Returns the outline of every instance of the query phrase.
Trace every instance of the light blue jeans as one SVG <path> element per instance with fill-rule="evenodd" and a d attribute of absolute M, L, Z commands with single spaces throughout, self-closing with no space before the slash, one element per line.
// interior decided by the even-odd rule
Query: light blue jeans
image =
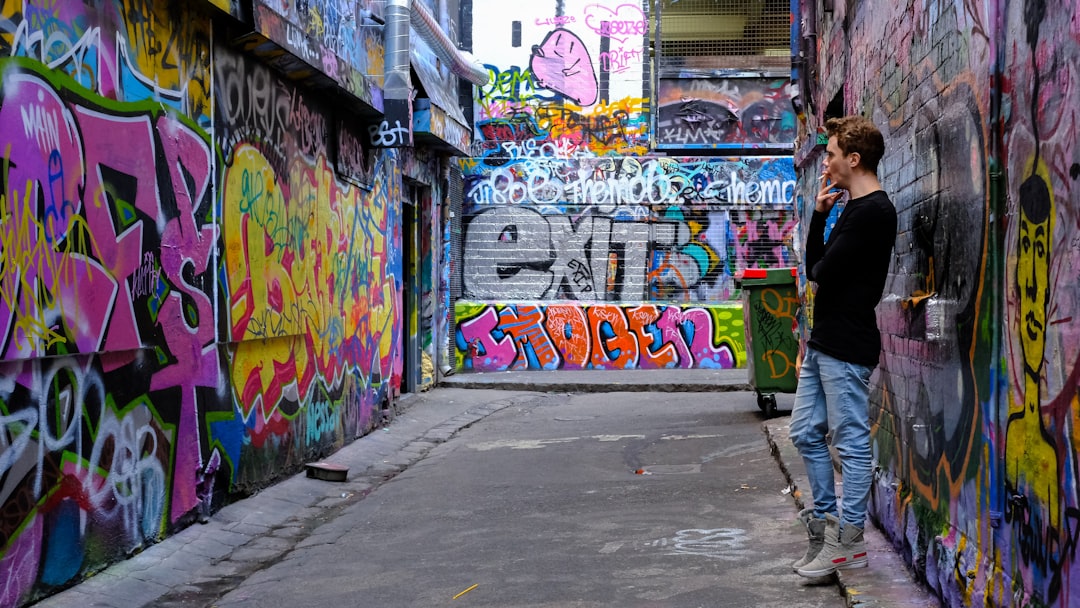
<path fill-rule="evenodd" d="M 829 440 L 839 453 L 843 483 L 843 508 L 840 517 L 842 524 L 864 527 L 872 477 L 872 459 L 868 410 L 870 378 L 873 368 L 839 360 L 808 347 L 800 372 L 790 423 L 790 437 L 803 458 L 812 494 L 815 518 L 823 518 L 826 512 L 838 517 L 838 509 L 833 465 L 829 450 Z"/>

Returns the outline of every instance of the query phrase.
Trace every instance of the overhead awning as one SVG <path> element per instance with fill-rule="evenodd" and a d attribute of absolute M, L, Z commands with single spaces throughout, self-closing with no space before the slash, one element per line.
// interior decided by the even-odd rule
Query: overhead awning
<path fill-rule="evenodd" d="M 427 98 L 418 96 L 413 105 L 413 130 L 416 143 L 434 147 L 455 156 L 469 156 L 471 133 L 466 119 L 459 104 L 457 87 L 458 78 L 444 67 L 441 71 L 432 63 L 434 59 L 430 54 L 422 58 L 415 48 L 410 53 L 412 71 Z"/>

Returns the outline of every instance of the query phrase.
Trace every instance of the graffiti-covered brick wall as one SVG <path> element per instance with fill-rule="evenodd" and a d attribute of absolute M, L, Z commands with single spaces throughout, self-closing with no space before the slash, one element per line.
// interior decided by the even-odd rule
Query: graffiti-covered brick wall
<path fill-rule="evenodd" d="M 94 564 L 106 563 L 160 536 L 217 487 L 228 488 L 229 456 L 205 433 L 211 420 L 236 420 L 225 378 L 229 360 L 218 344 L 221 335 L 217 273 L 219 235 L 214 200 L 214 147 L 206 128 L 211 118 L 209 23 L 181 10 L 172 15 L 147 6 L 127 14 L 120 4 L 4 2 L 0 25 L 0 116 L 2 273 L 0 277 L 0 326 L 3 330 L 0 396 L 0 439 L 4 545 L 0 565 L 5 580 L 0 605 L 17 605 L 26 595 L 69 583 Z M 172 44 L 164 54 L 147 53 L 146 48 L 161 48 L 166 40 Z"/>
<path fill-rule="evenodd" d="M 687 307 L 654 304 L 622 305 L 569 303 L 565 304 L 518 304 L 502 305 L 459 302 L 456 308 L 459 367 L 475 371 L 617 369 L 662 369 L 679 367 L 730 368 L 745 363 L 742 307 L 734 304 Z"/>
<path fill-rule="evenodd" d="M 796 117 L 791 98 L 792 92 L 790 76 L 735 75 L 723 78 L 709 77 L 705 70 L 706 77 L 683 78 L 659 77 L 657 88 L 656 144 L 658 148 L 725 148 L 729 149 L 790 148 L 796 134 Z"/>
<path fill-rule="evenodd" d="M 651 153 L 652 79 L 648 37 L 650 2 L 582 1 L 525 3 L 508 12 L 496 1 L 474 1 L 471 14 L 474 54 L 487 65 L 493 79 L 475 95 L 474 158 L 461 160 L 464 194 L 460 240 L 461 299 L 455 305 L 458 369 L 478 371 L 514 369 L 611 369 L 744 366 L 743 319 L 734 275 L 742 268 L 793 265 L 790 243 L 796 225 L 794 167 L 788 157 L 663 157 Z M 786 96 L 789 81 L 782 79 L 774 86 Z M 764 97 L 756 89 L 746 95 L 747 102 Z"/>
<path fill-rule="evenodd" d="M 894 7 L 870 2 L 835 4 L 835 12 L 818 11 L 820 88 L 813 96 L 817 126 L 828 104 L 873 118 L 886 134 L 886 152 L 880 175 L 899 212 L 900 228 L 891 276 L 878 314 L 885 345 L 871 395 L 875 454 L 881 467 L 874 489 L 872 515 L 948 606 L 1072 606 L 1080 603 L 1080 470 L 1077 465 L 1080 448 L 1080 360 L 1078 262 L 1080 151 L 1076 76 L 1080 71 L 1079 5 L 1031 0 L 1005 3 L 923 2 Z M 817 177 L 816 158 L 810 155 L 801 184 Z"/>
<path fill-rule="evenodd" d="M 291 84 L 251 56 L 211 37 L 214 21 L 234 4 L 112 1 L 60 2 L 7 0 L 0 11 L 0 498 L 0 606 L 17 606 L 60 589 L 162 538 L 234 496 L 260 488 L 371 429 L 400 372 L 401 171 L 397 152 L 367 150 L 365 130 L 328 106 L 320 95 Z"/>
<path fill-rule="evenodd" d="M 524 161 L 493 168 L 471 165 L 465 171 L 464 296 L 469 298 L 570 299 L 593 301 L 629 301 L 704 302 L 729 300 L 735 293 L 733 271 L 760 263 L 781 266 L 791 261 L 785 242 L 793 228 L 794 171 L 788 158 L 615 158 Z"/>
<path fill-rule="evenodd" d="M 790 240 L 796 223 L 793 211 L 794 173 L 791 158 L 637 158 L 611 157 L 574 160 L 535 159 L 488 167 L 481 161 L 464 161 L 465 195 L 462 224 L 462 300 L 458 307 L 457 343 L 461 368 L 479 371 L 519 369 L 734 367 L 746 364 L 741 308 L 729 304 L 739 295 L 733 278 L 739 268 L 792 266 Z M 496 307 L 477 318 L 471 301 L 501 304 L 524 302 L 544 316 L 554 340 L 578 340 L 573 350 L 586 356 L 547 348 L 551 340 L 538 334 L 529 339 L 503 340 L 502 334 L 519 336 L 523 329 L 503 313 L 516 307 Z M 552 356 L 533 355 L 540 348 Z"/>
<path fill-rule="evenodd" d="M 1006 390 L 993 452 L 1003 459 L 1003 515 L 1008 544 L 1001 554 L 1002 571 L 1013 581 L 1022 580 L 1025 597 L 1063 607 L 1080 603 L 1080 323 L 1080 157 L 1080 30 L 1080 3 L 1032 0 L 1024 3 L 1010 3 L 1005 17 L 1007 41 L 1003 82 L 1004 102 L 1011 110 L 1003 129 L 1002 168 L 1005 172 L 1004 279 Z"/>
<path fill-rule="evenodd" d="M 325 453 L 367 430 L 400 362 L 395 360 L 397 282 L 401 261 L 395 204 L 401 195 L 393 156 L 359 153 L 360 165 L 349 181 L 337 179 L 328 142 L 338 139 L 355 144 L 363 134 L 346 120 L 339 123 L 317 97 L 284 82 L 264 66 L 226 47 L 215 48 L 214 81 L 218 100 L 215 127 L 222 156 L 220 189 L 222 240 L 221 271 L 227 309 L 231 385 L 235 387 L 238 418 L 247 426 L 243 448 L 233 456 L 244 465 L 235 473 L 234 484 L 254 485 L 319 453 Z M 277 112 L 263 112 L 258 108 L 277 108 Z"/>

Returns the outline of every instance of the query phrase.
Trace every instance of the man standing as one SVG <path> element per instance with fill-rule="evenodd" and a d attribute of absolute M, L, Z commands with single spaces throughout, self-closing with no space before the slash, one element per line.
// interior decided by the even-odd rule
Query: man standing
<path fill-rule="evenodd" d="M 828 119 L 825 127 L 829 136 L 820 186 L 810 224 L 806 249 L 806 274 L 816 284 L 812 330 L 800 371 L 790 427 L 790 437 L 804 459 L 814 505 L 800 513 L 810 540 L 806 555 L 793 566 L 802 577 L 821 577 L 840 569 L 867 566 L 863 530 L 872 477 L 868 404 L 871 373 L 879 360 L 881 341 L 874 310 L 883 292 L 897 231 L 897 212 L 877 178 L 877 166 L 884 152 L 884 137 L 872 122 L 860 116 Z M 842 516 L 838 509 L 829 441 L 839 453 L 844 488 Z M 849 198 L 826 243 L 824 235 L 827 216 L 845 190 Z"/>

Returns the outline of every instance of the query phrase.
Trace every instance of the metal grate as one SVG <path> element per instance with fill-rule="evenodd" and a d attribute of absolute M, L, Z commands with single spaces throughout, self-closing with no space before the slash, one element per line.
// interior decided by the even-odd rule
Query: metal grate
<path fill-rule="evenodd" d="M 663 57 L 734 56 L 757 56 L 791 58 L 791 16 L 790 0 L 661 0 L 659 43 L 659 54 Z"/>
<path fill-rule="evenodd" d="M 451 328 L 453 328 L 453 316 L 454 302 L 462 297 L 462 264 L 463 256 L 462 215 L 464 191 L 462 171 L 457 161 L 451 161 L 450 166 L 448 199 L 450 207 L 449 211 L 450 219 L 450 292 Z"/>
<path fill-rule="evenodd" d="M 445 363 L 452 369 L 456 366 L 454 354 L 455 350 L 456 328 L 456 303 L 462 296 L 463 287 L 462 282 L 463 237 L 462 233 L 463 183 L 462 173 L 459 163 L 455 160 L 450 160 L 447 201 L 449 206 L 449 265 L 449 294 L 446 315 L 446 324 L 449 342 L 449 360 Z"/>

